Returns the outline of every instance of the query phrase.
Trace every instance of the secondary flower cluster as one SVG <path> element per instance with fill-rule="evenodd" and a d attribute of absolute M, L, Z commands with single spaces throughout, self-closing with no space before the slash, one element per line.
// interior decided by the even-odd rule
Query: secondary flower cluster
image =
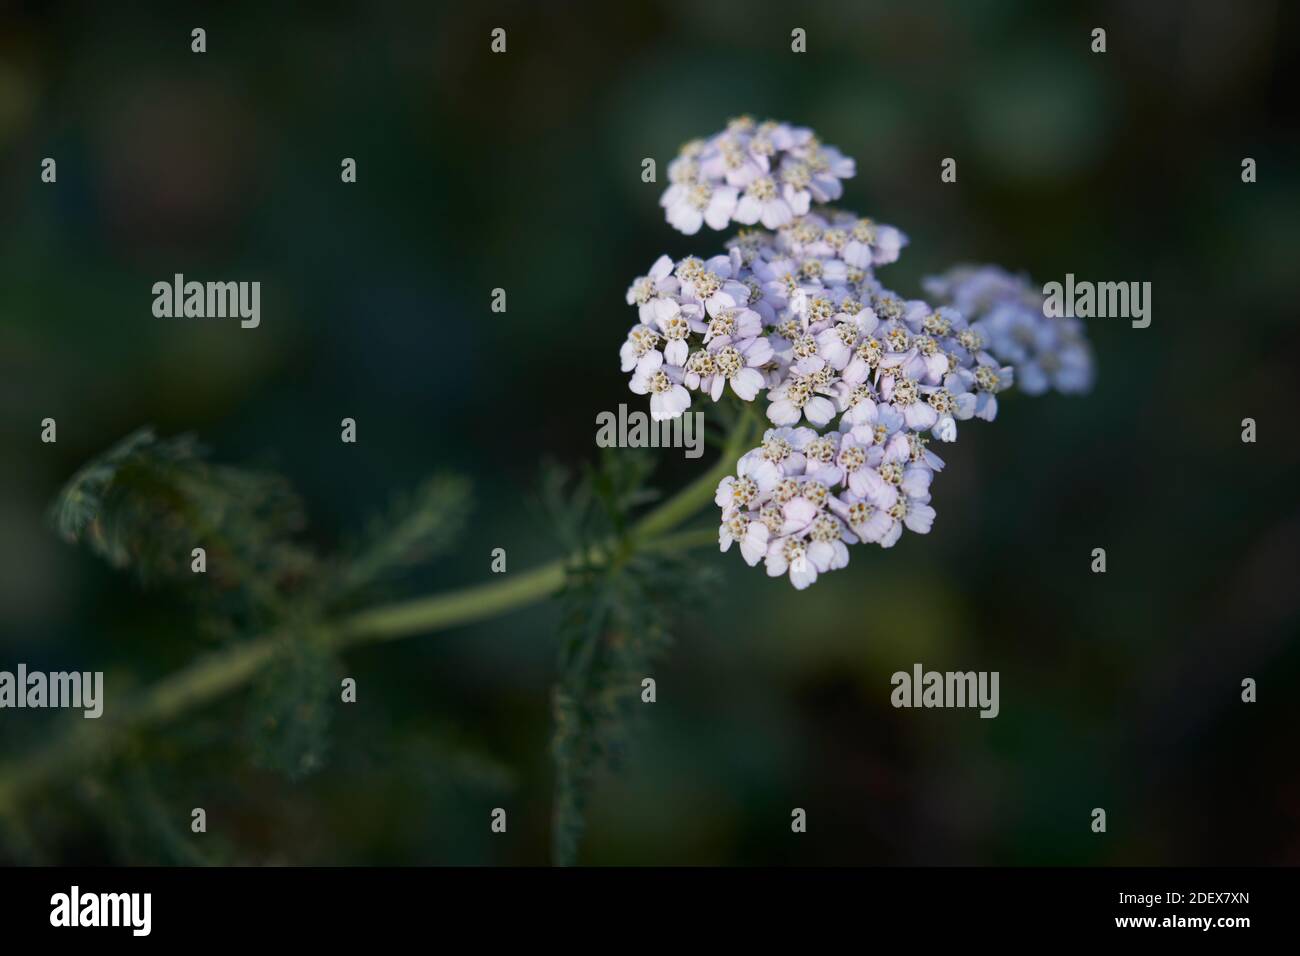
<path fill-rule="evenodd" d="M 713 258 L 660 259 L 628 288 L 627 300 L 639 313 L 619 353 L 633 392 L 648 395 L 653 419 L 673 419 L 688 410 L 697 394 L 719 401 L 727 390 L 746 403 L 763 399 L 772 427 L 717 488 L 722 551 L 736 544 L 750 566 L 763 561 L 770 576 L 787 575 L 798 589 L 848 562 L 847 545 L 865 541 L 891 548 L 905 530 L 927 534 L 936 515 L 929 501 L 933 476 L 944 464 L 928 445 L 956 440 L 959 420 L 995 418 L 1000 394 L 1018 379 L 1021 356 L 1041 367 L 1042 350 L 1004 354 L 1002 338 L 1017 338 L 1007 320 L 989 313 L 980 323 L 968 323 L 961 308 L 975 292 L 958 277 L 935 289 L 952 305 L 905 299 L 881 285 L 874 270 L 896 260 L 908 239 L 895 228 L 824 206 L 810 212 L 811 203 L 837 200 L 854 164 L 801 128 L 739 119 L 718 135 L 687 146 L 670 169 L 672 184 L 662 198 L 670 224 L 689 235 L 705 223 L 718 230 L 733 221 L 769 227 L 743 230 Z"/>
<path fill-rule="evenodd" d="M 811 202 L 833 202 L 842 196 L 842 180 L 855 175 L 855 163 L 833 147 L 821 145 L 811 130 L 773 122 L 755 123 L 746 117 L 730 122 L 724 131 L 706 140 L 697 140 L 685 145 L 667 170 L 671 184 L 661 199 L 669 223 L 685 234 L 696 234 L 704 223 L 714 230 L 724 229 L 732 222 L 776 229 L 809 212 Z"/>
<path fill-rule="evenodd" d="M 960 266 L 924 281 L 925 290 L 939 301 L 950 305 L 965 315 L 984 338 L 988 353 L 1016 368 L 1018 389 L 1030 395 L 1039 395 L 1051 390 L 1076 395 L 1090 390 L 1094 376 L 1094 361 L 1082 324 L 1077 318 L 1045 316 L 1043 294 L 1023 277 L 1013 275 L 995 266 Z"/>

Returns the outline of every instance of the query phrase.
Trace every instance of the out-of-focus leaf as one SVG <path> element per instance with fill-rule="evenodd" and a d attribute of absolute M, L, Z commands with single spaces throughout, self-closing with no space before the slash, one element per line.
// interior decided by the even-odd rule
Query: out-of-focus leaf
<path fill-rule="evenodd" d="M 585 823 L 585 809 L 596 774 L 604 767 L 618 764 L 640 703 L 641 683 L 662 651 L 670 644 L 671 608 L 704 599 L 712 574 L 687 558 L 634 553 L 624 539 L 633 507 L 654 497 L 643 485 L 650 469 L 645 457 L 623 454 L 606 456 L 600 469 L 587 472 L 565 499 L 558 481 L 550 485 L 551 509 L 566 520 L 578 554 L 590 556 L 570 569 L 561 596 L 559 674 L 552 696 L 553 733 L 552 748 L 556 774 L 552 841 L 554 862 L 564 866 L 574 862 Z"/>
<path fill-rule="evenodd" d="M 338 576 L 337 594 L 352 594 L 369 586 L 387 574 L 444 552 L 457 538 L 464 527 L 471 504 L 469 483 L 459 476 L 436 475 L 426 480 L 411 493 L 396 500 L 386 515 L 372 521 L 363 544 L 343 566 Z"/>
<path fill-rule="evenodd" d="M 191 573 L 192 549 L 205 549 L 208 581 L 218 586 L 203 590 L 213 600 L 235 589 L 260 605 L 274 604 L 281 593 L 293 590 L 313 570 L 313 556 L 292 540 L 305 524 L 300 501 L 282 477 L 210 464 L 205 460 L 206 450 L 189 435 L 159 440 L 149 428 L 136 431 L 79 471 L 65 486 L 51 508 L 51 521 L 66 541 L 83 543 L 116 568 L 131 568 L 143 582 L 152 583 L 165 578 L 185 578 Z"/>
<path fill-rule="evenodd" d="M 255 686 L 247 717 L 253 760 L 259 766 L 282 773 L 291 779 L 299 779 L 322 769 L 327 759 L 332 714 L 340 693 L 339 668 L 336 659 L 321 643 L 303 632 L 285 639 L 274 663 L 263 672 Z"/>

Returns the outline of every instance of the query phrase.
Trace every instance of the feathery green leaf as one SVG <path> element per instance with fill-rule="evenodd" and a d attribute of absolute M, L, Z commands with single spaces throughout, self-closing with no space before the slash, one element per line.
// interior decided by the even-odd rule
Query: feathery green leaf
<path fill-rule="evenodd" d="M 625 537 L 635 506 L 655 496 L 643 486 L 652 465 L 644 455 L 606 455 L 599 470 L 588 470 L 565 499 L 558 481 L 549 482 L 552 511 L 560 513 L 578 544 L 575 553 L 596 555 L 598 561 L 584 561 L 570 569 L 561 596 L 559 675 L 552 696 L 553 733 L 552 750 L 556 773 L 553 828 L 553 857 L 558 865 L 575 862 L 591 787 L 600 769 L 618 765 L 640 704 L 641 682 L 670 641 L 671 608 L 703 597 L 711 574 L 688 558 L 636 553 Z"/>
<path fill-rule="evenodd" d="M 364 543 L 338 572 L 336 594 L 351 595 L 371 585 L 387 574 L 440 554 L 453 544 L 463 529 L 471 505 L 469 483 L 461 477 L 449 475 L 434 475 L 426 480 L 411 493 L 397 499 L 386 515 L 372 521 Z"/>

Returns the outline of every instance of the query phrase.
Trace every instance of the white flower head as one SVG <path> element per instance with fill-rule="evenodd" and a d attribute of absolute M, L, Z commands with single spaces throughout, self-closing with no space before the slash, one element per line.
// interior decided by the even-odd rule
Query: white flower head
<path fill-rule="evenodd" d="M 1094 359 L 1081 322 L 1077 318 L 1045 316 L 1043 294 L 1023 276 L 1016 276 L 994 266 L 957 267 L 941 276 L 927 278 L 924 285 L 929 293 L 961 313 L 969 323 L 961 344 L 973 353 L 984 352 L 998 363 L 1012 367 L 1014 384 L 1022 391 L 1036 396 L 1052 390 L 1064 394 L 1080 394 L 1090 390 L 1094 380 Z M 996 412 L 996 400 L 985 399 L 981 405 L 981 418 L 991 408 Z"/>
<path fill-rule="evenodd" d="M 670 184 L 660 200 L 670 226 L 691 236 L 705 226 L 720 231 L 734 222 L 777 229 L 809 213 L 811 204 L 837 201 L 843 193 L 842 180 L 855 176 L 855 162 L 832 147 L 822 145 L 810 130 L 774 122 L 757 123 L 746 119 L 730 122 L 726 129 L 705 140 L 689 142 L 669 165 Z"/>
<path fill-rule="evenodd" d="M 935 518 L 930 485 L 945 463 L 932 448 L 958 439 L 958 422 L 997 417 L 999 395 L 1015 385 L 1029 393 L 1086 391 L 1093 379 L 1092 355 L 1078 320 L 1044 318 L 1042 296 L 1023 279 L 992 267 L 955 269 L 924 284 L 934 303 L 899 295 L 883 286 L 875 271 L 896 261 L 909 239 L 897 228 L 826 205 L 840 200 L 855 163 L 803 127 L 740 118 L 712 137 L 690 142 L 668 166 L 669 185 L 660 200 L 670 225 L 687 234 L 744 225 L 719 255 L 672 260 L 663 255 L 626 290 L 638 318 L 620 347 L 620 364 L 634 393 L 647 395 L 655 421 L 681 416 L 692 404 L 692 391 L 718 402 L 763 402 L 771 427 L 716 488 L 719 550 L 737 548 L 745 562 L 802 589 L 848 564 L 850 546 L 864 542 L 892 548 L 906 532 L 928 534 Z"/>

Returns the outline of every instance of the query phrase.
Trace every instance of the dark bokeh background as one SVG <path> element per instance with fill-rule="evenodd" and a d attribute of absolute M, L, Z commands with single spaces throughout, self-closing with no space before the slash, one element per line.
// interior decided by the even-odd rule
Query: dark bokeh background
<path fill-rule="evenodd" d="M 308 500 L 313 542 L 332 547 L 392 495 L 438 468 L 471 475 L 478 504 L 459 552 L 411 576 L 412 593 L 483 579 L 494 546 L 519 570 L 558 551 L 531 499 L 541 458 L 592 459 L 595 414 L 631 397 L 615 356 L 631 318 L 623 290 L 660 252 L 713 254 L 723 237 L 674 234 L 639 168 L 742 112 L 807 124 L 859 162 L 843 205 L 905 229 L 913 243 L 881 278 L 913 296 L 922 276 L 961 261 L 992 261 L 1037 277 L 1152 281 L 1153 325 L 1092 320 L 1100 377 L 1090 398 L 1011 399 L 993 426 L 966 425 L 935 488 L 935 532 L 886 552 L 857 548 L 850 567 L 801 594 L 726 555 L 717 603 L 689 614 L 657 675 L 660 695 L 621 773 L 601 779 L 582 859 L 594 863 L 1300 863 L 1297 409 L 1295 10 L 1285 3 L 964 4 L 484 3 L 450 9 L 386 2 L 273 12 L 266 4 L 222 4 L 179 15 L 172 4 L 0 6 L 0 667 L 107 669 L 112 688 L 146 684 L 205 650 L 182 601 L 138 586 L 50 534 L 43 509 L 76 467 L 140 424 L 200 434 L 221 460 L 280 469 Z M 142 740 L 111 778 L 71 779 L 30 810 L 0 858 L 49 862 L 538 863 L 546 861 L 552 774 L 547 756 L 554 611 L 351 652 L 345 664 L 365 692 L 336 719 L 328 767 L 300 782 L 254 767 L 245 755 L 241 696 Z M 151 284 L 173 275 L 263 282 L 262 328 L 153 318 Z M 1000 670 L 1002 715 L 891 709 L 889 675 L 920 661 L 930 668 Z M 37 748 L 52 722 L 43 712 L 0 712 L 0 758 Z M 673 489 L 704 465 L 666 457 L 658 480 Z M 187 841 L 190 806 L 209 809 L 209 839 Z M 487 811 L 510 808 L 510 836 L 489 836 Z M 339 444 L 341 417 L 359 420 L 359 444 Z M 39 183 L 41 157 L 58 158 L 58 185 Z M 492 27 L 508 29 L 508 54 L 488 54 Z M 339 183 L 341 157 L 358 159 L 359 183 Z M 189 53 L 191 27 L 208 29 L 208 54 Z M 939 161 L 958 158 L 959 183 L 940 184 Z M 1109 53 L 1088 52 L 1092 27 L 1108 29 Z M 508 314 L 488 312 L 491 288 L 508 289 Z M 809 833 L 789 833 L 793 806 L 809 810 Z M 40 444 L 39 421 L 58 419 L 58 445 Z M 1259 703 L 1240 703 L 1242 677 L 1259 680 Z M 1092 548 L 1107 548 L 1109 573 L 1089 573 Z M 1089 812 L 1105 806 L 1110 832 L 1090 833 Z M 1259 161 L 1259 183 L 1240 182 L 1242 157 Z M 1244 416 L 1258 419 L 1258 444 L 1239 441 Z M 808 54 L 789 51 L 794 26 L 808 30 Z"/>

